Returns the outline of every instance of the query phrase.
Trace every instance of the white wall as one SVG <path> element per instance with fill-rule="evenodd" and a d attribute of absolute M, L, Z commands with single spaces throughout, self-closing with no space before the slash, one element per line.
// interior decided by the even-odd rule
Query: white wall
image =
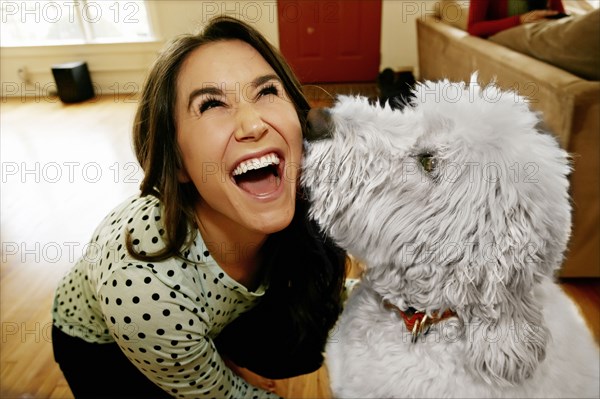
<path fill-rule="evenodd" d="M 383 0 L 382 15 L 381 56 L 381 69 L 388 67 L 398 70 L 412 70 L 418 78 L 418 58 L 416 24 L 417 19 L 422 19 L 429 15 L 435 15 L 436 5 L 437 1 L 423 0 L 425 1 L 401 0 Z"/>
<path fill-rule="evenodd" d="M 243 19 L 251 23 L 258 29 L 278 48 L 277 0 L 240 1 L 170 0 L 150 0 L 148 4 L 156 37 L 155 41 L 145 43 L 125 44 L 106 44 L 10 48 L 5 46 L 0 49 L 0 77 L 1 85 L 0 96 L 45 96 L 55 88 L 50 66 L 60 63 L 83 60 L 87 62 L 97 93 L 113 95 L 117 93 L 125 93 L 140 90 L 149 66 L 164 43 L 178 34 L 194 32 L 214 15 L 227 14 Z M 383 0 L 381 47 L 381 68 L 390 67 L 399 70 L 413 69 L 417 73 L 416 19 L 433 12 L 434 1 Z M 17 71 L 24 66 L 30 83 L 24 83 Z"/>
<path fill-rule="evenodd" d="M 191 33 L 197 30 L 212 17 L 223 14 L 238 18 L 250 23 L 265 35 L 270 42 L 278 48 L 279 42 L 278 31 L 277 0 L 239 1 L 201 1 L 179 0 L 171 1 L 159 0 L 151 2 L 156 10 L 158 30 L 161 37 L 168 39 L 182 33 Z"/>

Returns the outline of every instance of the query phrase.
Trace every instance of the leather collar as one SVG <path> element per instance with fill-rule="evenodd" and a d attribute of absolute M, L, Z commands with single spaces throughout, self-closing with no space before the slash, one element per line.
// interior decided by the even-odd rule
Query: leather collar
<path fill-rule="evenodd" d="M 439 312 L 434 312 L 429 315 L 424 312 L 415 309 L 411 307 L 404 311 L 395 305 L 391 304 L 386 300 L 384 300 L 383 304 L 386 309 L 396 312 L 403 320 L 408 331 L 412 332 L 412 343 L 416 342 L 420 334 L 426 335 L 432 324 L 434 324 L 448 318 L 457 316 L 456 312 L 449 310 L 445 310 L 440 316 Z"/>

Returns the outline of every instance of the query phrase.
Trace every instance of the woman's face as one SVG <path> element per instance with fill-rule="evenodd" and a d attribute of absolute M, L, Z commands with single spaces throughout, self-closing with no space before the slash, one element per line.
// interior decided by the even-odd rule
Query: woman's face
<path fill-rule="evenodd" d="M 240 227 L 256 233 L 269 234 L 284 229 L 290 222 L 294 213 L 297 180 L 302 150 L 302 135 L 299 121 L 294 105 L 288 97 L 281 82 L 271 67 L 253 47 L 243 41 L 229 40 L 204 45 L 193 51 L 183 63 L 178 77 L 176 111 L 177 139 L 182 155 L 184 168 L 180 172 L 179 181 L 192 181 L 202 198 L 196 208 L 202 223 L 212 223 L 224 228 L 233 228 L 240 233 Z"/>

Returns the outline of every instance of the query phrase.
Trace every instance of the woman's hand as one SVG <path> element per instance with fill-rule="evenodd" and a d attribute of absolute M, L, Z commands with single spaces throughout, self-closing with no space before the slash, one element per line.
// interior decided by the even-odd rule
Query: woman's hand
<path fill-rule="evenodd" d="M 550 16 L 558 14 L 558 11 L 552 10 L 534 10 L 521 15 L 520 16 L 520 23 L 522 24 L 529 23 L 541 20 Z"/>
<path fill-rule="evenodd" d="M 236 374 L 245 380 L 245 381 L 254 386 L 270 392 L 275 392 L 276 388 L 276 384 L 274 380 L 266 378 L 255 373 L 251 371 L 246 368 L 239 366 L 229 359 L 224 357 L 224 361 L 227 367 L 228 367 Z"/>

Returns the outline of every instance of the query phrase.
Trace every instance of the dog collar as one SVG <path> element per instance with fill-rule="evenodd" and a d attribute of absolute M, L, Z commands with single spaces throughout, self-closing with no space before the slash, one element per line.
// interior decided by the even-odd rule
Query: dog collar
<path fill-rule="evenodd" d="M 401 316 L 408 331 L 412 332 L 412 343 L 416 342 L 420 334 L 426 335 L 432 324 L 434 324 L 448 318 L 457 316 L 456 312 L 449 310 L 445 310 L 440 316 L 438 312 L 434 312 L 429 316 L 425 312 L 419 311 L 411 307 L 404 311 L 395 305 L 391 304 L 386 300 L 384 300 L 383 304 L 386 309 L 394 311 Z"/>

